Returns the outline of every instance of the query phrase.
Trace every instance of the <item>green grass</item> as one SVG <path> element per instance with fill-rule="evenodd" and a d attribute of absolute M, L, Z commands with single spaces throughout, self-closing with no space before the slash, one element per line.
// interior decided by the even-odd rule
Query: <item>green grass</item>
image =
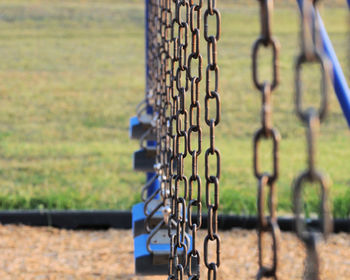
<path fill-rule="evenodd" d="M 128 120 L 134 114 L 136 105 L 144 96 L 144 50 L 143 1 L 102 0 L 94 1 L 3 0 L 0 4 L 0 96 L 1 100 L 0 121 L 0 209 L 130 209 L 131 205 L 139 200 L 139 192 L 145 176 L 132 170 L 132 152 L 138 148 L 138 142 L 128 140 Z M 217 129 L 217 144 L 222 152 L 221 211 L 248 214 L 255 213 L 256 182 L 252 170 L 252 135 L 259 125 L 260 95 L 252 86 L 250 64 L 251 45 L 259 32 L 256 1 L 227 1 L 217 2 L 222 11 L 222 38 L 219 43 L 219 62 L 221 69 L 222 122 Z M 282 135 L 281 150 L 281 175 L 278 184 L 279 213 L 286 214 L 291 212 L 291 184 L 296 175 L 305 168 L 305 143 L 304 130 L 293 112 L 293 62 L 298 50 L 298 11 L 293 1 L 278 1 L 275 11 L 274 31 L 282 45 L 280 64 L 282 81 L 274 96 L 274 120 Z M 322 127 L 319 139 L 318 166 L 332 177 L 331 196 L 334 212 L 339 217 L 348 216 L 350 211 L 350 161 L 349 132 L 335 96 L 332 91 L 330 116 Z M 341 62 L 345 64 L 347 51 L 346 18 L 345 1 L 332 1 L 332 5 L 321 10 L 324 20 Z M 310 85 L 310 92 L 317 92 L 317 83 L 311 82 L 319 76 L 312 71 L 307 71 L 306 83 Z M 262 145 L 268 155 L 262 159 L 268 167 L 271 162 L 268 145 Z M 261 58 L 264 72 L 268 71 L 268 59 Z M 311 201 L 317 197 L 311 194 Z"/>

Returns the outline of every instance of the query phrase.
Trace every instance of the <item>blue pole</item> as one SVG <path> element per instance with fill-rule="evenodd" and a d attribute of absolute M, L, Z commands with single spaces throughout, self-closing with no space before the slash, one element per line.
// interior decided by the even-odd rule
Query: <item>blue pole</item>
<path fill-rule="evenodd" d="M 318 22 L 319 20 L 320 33 L 322 40 L 324 50 L 326 54 L 331 62 L 333 70 L 332 77 L 333 86 L 344 115 L 347 121 L 349 128 L 350 126 L 350 91 L 348 86 L 343 72 L 331 42 L 325 28 L 322 20 L 319 14 L 317 14 Z M 302 0 L 297 0 L 300 10 L 302 9 Z M 350 0 L 348 1 L 349 6 L 350 8 Z"/>
<path fill-rule="evenodd" d="M 333 85 L 339 102 L 343 111 L 343 113 L 346 119 L 350 128 L 350 91 L 341 67 L 334 50 L 331 42 L 326 31 L 322 19 L 318 13 L 319 26 L 324 49 L 326 54 L 331 61 L 333 66 Z"/>

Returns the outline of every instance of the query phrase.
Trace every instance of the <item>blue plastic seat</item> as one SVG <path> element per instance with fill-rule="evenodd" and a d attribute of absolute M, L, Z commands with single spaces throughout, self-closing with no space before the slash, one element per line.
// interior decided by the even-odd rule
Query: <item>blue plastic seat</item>
<path fill-rule="evenodd" d="M 135 205 L 132 210 L 132 221 L 134 240 L 134 248 L 135 270 L 136 274 L 149 275 L 166 275 L 168 272 L 168 263 L 170 251 L 170 240 L 168 236 L 168 230 L 165 228 L 160 232 L 161 236 L 161 242 L 157 244 L 150 242 L 150 246 L 151 252 L 147 249 L 147 244 L 150 234 L 146 233 L 144 226 L 144 222 L 146 218 L 144 211 L 144 203 L 142 202 Z M 163 219 L 163 215 L 161 211 L 158 211 L 151 219 L 157 219 L 160 223 Z M 180 248 L 179 253 L 181 254 L 182 250 Z M 189 242 L 190 247 L 191 242 Z"/>

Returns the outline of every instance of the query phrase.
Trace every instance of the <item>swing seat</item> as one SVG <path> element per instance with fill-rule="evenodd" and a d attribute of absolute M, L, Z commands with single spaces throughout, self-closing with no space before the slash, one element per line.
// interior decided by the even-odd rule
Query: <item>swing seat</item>
<path fill-rule="evenodd" d="M 167 274 L 168 270 L 168 261 L 170 249 L 170 242 L 169 238 L 167 234 L 167 230 L 162 230 L 160 233 L 160 238 L 151 242 L 150 247 L 154 253 L 150 253 L 147 249 L 147 240 L 149 236 L 146 232 L 144 224 L 146 219 L 144 212 L 144 207 L 145 203 L 141 202 L 133 206 L 132 211 L 132 222 L 134 241 L 134 247 L 135 269 L 136 274 L 149 275 L 163 275 Z M 161 211 L 157 211 L 153 216 L 151 220 L 151 223 L 156 225 L 163 219 L 163 215 Z M 153 206 L 151 204 L 150 208 Z"/>
<path fill-rule="evenodd" d="M 140 140 L 144 135 L 144 139 L 147 140 L 155 141 L 156 139 L 156 134 L 148 131 L 152 128 L 151 119 L 149 118 L 141 118 L 141 121 L 138 116 L 133 116 L 135 117 L 130 118 L 129 125 L 129 136 L 131 139 L 135 139 Z"/>
<path fill-rule="evenodd" d="M 146 148 L 141 148 L 141 149 L 134 152 L 133 159 L 133 167 L 135 171 L 148 172 L 154 172 L 154 166 L 156 162 L 156 151 L 155 147 L 148 147 Z"/>
<path fill-rule="evenodd" d="M 133 236 L 134 238 L 142 234 L 146 234 L 147 233 L 145 229 L 145 223 L 146 217 L 144 213 L 144 202 L 140 202 L 142 203 L 135 204 L 132 209 L 132 224 Z M 152 228 L 156 226 L 162 219 L 163 221 L 163 214 L 161 211 L 157 211 L 153 216 L 150 221 L 150 227 Z"/>
<path fill-rule="evenodd" d="M 168 272 L 168 264 L 170 249 L 170 239 L 169 239 L 167 226 L 161 227 L 153 237 L 148 241 L 150 235 L 146 232 L 144 224 L 146 217 L 144 213 L 144 207 L 145 203 L 141 202 L 133 206 L 132 211 L 132 222 L 134 241 L 134 247 L 135 269 L 136 274 L 149 275 L 166 275 Z M 161 211 L 157 211 L 150 220 L 150 227 L 152 228 L 158 224 L 163 220 L 163 214 Z M 184 256 L 182 255 L 183 249 L 179 249 L 179 253 L 181 262 Z M 147 249 L 147 242 L 150 242 L 150 246 L 151 252 Z M 191 237 L 188 237 L 188 244 L 191 245 Z M 151 204 L 148 208 L 152 209 L 153 205 Z M 158 200 L 154 200 L 156 205 Z"/>
<path fill-rule="evenodd" d="M 150 253 L 147 249 L 147 245 L 148 234 L 142 234 L 134 238 L 134 247 L 135 269 L 135 273 L 145 275 L 166 275 L 168 271 L 168 262 L 170 250 L 170 243 L 167 234 L 164 237 L 165 242 L 157 244 L 151 244 L 150 246 L 153 252 L 154 253 Z"/>
<path fill-rule="evenodd" d="M 135 274 L 148 275 L 166 275 L 168 272 L 168 265 L 170 250 L 170 241 L 167 229 L 161 229 L 152 239 L 150 243 L 151 253 L 147 249 L 147 243 L 149 234 L 142 234 L 134 238 L 134 248 L 135 270 Z M 182 263 L 185 256 L 183 249 L 179 249 L 178 253 L 180 254 L 179 258 Z M 192 244 L 189 242 L 189 246 Z M 188 249 L 191 250 L 191 247 Z"/>

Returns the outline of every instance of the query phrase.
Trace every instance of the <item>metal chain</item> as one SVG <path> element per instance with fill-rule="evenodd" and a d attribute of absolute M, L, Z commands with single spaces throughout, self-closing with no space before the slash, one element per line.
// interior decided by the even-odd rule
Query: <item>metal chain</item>
<path fill-rule="evenodd" d="M 199 90 L 199 86 L 202 79 L 202 56 L 200 52 L 200 41 L 201 19 L 202 0 L 199 0 L 198 5 L 194 0 L 190 0 L 190 22 L 191 40 L 192 46 L 191 53 L 188 57 L 187 76 L 190 82 L 191 101 L 189 109 L 188 149 L 188 151 L 192 158 L 192 173 L 189 179 L 189 198 L 187 214 L 188 216 L 188 224 L 192 238 L 191 250 L 188 254 L 187 262 L 188 266 L 187 274 L 192 279 L 200 279 L 200 274 L 199 268 L 200 266 L 200 254 L 196 247 L 197 231 L 201 228 L 202 222 L 201 179 L 198 172 L 198 158 L 201 153 L 202 130 L 200 124 L 200 113 Z M 196 209 L 196 216 L 195 220 L 192 220 L 193 209 Z M 191 66 L 197 64 L 199 68 L 195 69 Z"/>
<path fill-rule="evenodd" d="M 172 19 L 171 24 L 171 36 L 170 40 L 171 62 L 171 76 L 170 74 L 171 81 L 169 90 L 170 92 L 170 114 L 168 122 L 168 135 L 170 152 L 169 165 L 169 173 L 167 174 L 169 183 L 170 211 L 168 222 L 168 235 L 170 239 L 170 249 L 168 269 L 168 279 L 175 279 L 175 261 L 177 257 L 178 258 L 175 254 L 175 234 L 173 234 L 173 230 L 176 223 L 175 205 L 176 203 L 175 199 L 174 180 L 176 178 L 176 174 L 174 172 L 174 167 L 176 167 L 177 156 L 176 149 L 176 136 L 174 132 L 174 128 L 176 127 L 176 115 L 178 106 L 177 97 L 175 94 L 176 90 L 175 82 L 176 72 L 175 68 L 178 61 L 178 38 L 176 35 L 178 28 L 176 17 L 178 2 L 177 4 L 177 0 L 172 0 L 171 4 L 170 2 L 171 9 L 175 14 Z"/>
<path fill-rule="evenodd" d="M 204 13 L 204 37 L 207 44 L 207 55 L 208 61 L 206 69 L 206 84 L 205 107 L 205 122 L 209 128 L 209 135 L 210 144 L 205 153 L 205 168 L 206 190 L 206 206 L 208 210 L 208 218 L 207 222 L 208 226 L 208 233 L 204 240 L 204 262 L 208 272 L 208 279 L 217 279 L 217 271 L 220 264 L 220 239 L 218 233 L 218 216 L 217 212 L 219 205 L 219 189 L 220 169 L 221 165 L 220 160 L 220 153 L 215 144 L 215 129 L 220 121 L 221 112 L 220 107 L 221 107 L 219 91 L 219 67 L 217 63 L 217 42 L 219 41 L 221 32 L 221 16 L 219 11 L 216 7 L 216 0 L 207 0 L 207 8 Z M 216 248 L 214 252 L 215 258 L 212 262 L 209 262 L 209 243 L 214 241 Z M 212 16 L 215 20 L 215 34 L 209 34 L 209 20 Z M 216 162 L 216 172 L 210 171 L 210 158 L 214 158 Z M 214 105 L 214 112 L 210 114 L 210 104 Z M 214 88 L 211 83 L 211 76 L 214 76 Z M 213 187 L 213 196 L 211 195 Z"/>
<path fill-rule="evenodd" d="M 171 25 L 172 21 L 171 0 L 160 0 L 160 31 L 161 42 L 160 57 L 161 55 L 160 63 L 162 80 L 161 81 L 161 97 L 159 118 L 158 118 L 160 127 L 158 129 L 160 135 L 158 141 L 160 149 L 159 152 L 160 157 L 159 160 L 161 172 L 161 192 L 163 199 L 164 206 L 166 206 L 166 201 L 169 197 L 171 183 L 169 180 L 169 176 L 170 168 L 169 159 L 171 151 L 168 131 L 171 103 L 170 99 L 172 87 L 172 78 L 171 55 L 170 45 L 171 37 Z"/>
<path fill-rule="evenodd" d="M 253 138 L 253 156 L 254 174 L 258 181 L 257 204 L 258 216 L 258 227 L 257 232 L 258 236 L 259 268 L 256 279 L 271 278 L 277 279 L 278 252 L 279 232 L 276 213 L 276 183 L 279 173 L 279 149 L 280 135 L 277 129 L 273 128 L 272 119 L 272 94 L 278 85 L 279 81 L 279 70 L 278 66 L 279 48 L 279 43 L 272 35 L 272 18 L 273 14 L 274 0 L 258 0 L 260 5 L 261 33 L 253 45 L 252 56 L 252 66 L 253 82 L 256 88 L 260 91 L 262 99 L 261 116 L 261 123 L 262 127 L 257 130 Z M 261 47 L 270 48 L 272 52 L 272 70 L 273 76 L 271 81 L 260 82 L 258 76 L 258 52 Z M 272 140 L 273 150 L 273 172 L 264 171 L 260 171 L 259 160 L 259 143 L 263 138 Z M 270 266 L 265 265 L 263 260 L 265 248 L 263 244 L 263 236 L 267 233 L 271 235 L 272 241 L 271 245 L 273 254 Z M 265 217 L 265 194 L 267 187 L 269 191 L 267 200 L 269 209 L 269 215 Z"/>
<path fill-rule="evenodd" d="M 166 86 L 167 63 L 168 57 L 166 41 L 167 43 L 167 13 L 165 0 L 161 0 L 158 11 L 158 51 L 158 85 L 156 99 L 156 109 L 158 117 L 156 121 L 157 137 L 157 155 L 156 162 L 158 165 L 158 171 L 162 178 L 163 173 L 166 167 L 165 163 L 167 143 L 166 142 L 166 124 L 165 116 L 166 102 L 166 95 L 167 91 Z M 161 185 L 164 190 L 164 182 L 161 178 Z M 164 199 L 164 191 L 160 193 L 162 193 Z"/>
<path fill-rule="evenodd" d="M 176 266 L 179 259 L 178 254 L 178 250 L 181 246 L 176 243 L 177 239 L 172 230 L 178 216 L 175 212 L 176 202 L 174 198 L 173 182 L 174 174 L 173 168 L 176 161 L 176 138 L 173 132 L 173 123 L 176 122 L 177 102 L 174 92 L 174 82 L 175 64 L 177 60 L 177 48 L 176 44 L 177 40 L 174 36 L 174 25 L 175 21 L 173 5 L 176 1 L 168 0 L 151 0 L 157 8 L 158 17 L 154 20 L 158 23 L 158 29 L 157 33 L 158 45 L 157 51 L 158 55 L 158 69 L 161 77 L 157 82 L 159 90 L 157 93 L 158 100 L 157 137 L 157 164 L 160 170 L 161 184 L 161 193 L 163 200 L 163 204 L 165 211 L 165 220 L 168 224 L 168 233 L 170 240 L 169 269 L 168 271 L 169 279 L 175 279 L 174 265 Z"/>
<path fill-rule="evenodd" d="M 147 77 L 148 85 L 148 101 L 153 105 L 158 117 L 156 121 L 157 137 L 157 161 L 162 179 L 162 194 L 164 201 L 170 197 L 169 235 L 171 246 L 169 261 L 169 279 L 182 279 L 186 270 L 191 279 L 199 279 L 199 271 L 192 271 L 191 266 L 194 257 L 199 264 L 199 254 L 196 248 L 196 233 L 201 225 L 201 182 L 198 173 L 198 157 L 201 152 L 201 138 L 199 92 L 199 84 L 202 78 L 201 68 L 202 64 L 202 57 L 199 50 L 200 24 L 202 1 L 197 4 L 192 0 L 150 0 L 148 69 Z M 276 278 L 277 264 L 278 232 L 275 207 L 275 183 L 278 177 L 278 148 L 280 137 L 278 131 L 272 127 L 271 108 L 271 94 L 278 84 L 278 60 L 279 44 L 271 35 L 271 15 L 273 7 L 273 0 L 259 0 L 261 7 L 261 35 L 255 43 L 253 49 L 253 80 L 256 87 L 262 94 L 262 126 L 254 135 L 254 171 L 258 181 L 258 208 L 259 270 L 257 278 L 268 277 Z M 321 185 L 322 232 L 325 238 L 331 229 L 331 220 L 327 200 L 327 182 L 324 175 L 315 169 L 315 139 L 319 124 L 325 117 L 328 105 L 326 76 L 328 64 L 323 55 L 316 48 L 318 29 L 313 12 L 313 5 L 318 1 L 304 0 L 302 12 L 302 52 L 296 62 L 296 104 L 298 117 L 307 125 L 308 159 L 308 169 L 297 178 L 293 189 L 294 195 L 294 206 L 297 234 L 304 242 L 307 249 L 307 264 L 306 279 L 318 279 L 318 260 L 316 248 L 316 234 L 307 230 L 305 223 L 301 217 L 302 203 L 301 195 L 304 181 L 317 182 Z M 204 262 L 208 270 L 208 279 L 217 279 L 217 270 L 220 265 L 220 239 L 217 232 L 217 213 L 219 201 L 220 154 L 215 145 L 215 127 L 220 123 L 219 68 L 217 62 L 217 43 L 220 37 L 221 27 L 221 19 L 214 0 L 209 0 L 204 15 L 204 37 L 207 43 L 208 62 L 206 72 L 205 120 L 210 132 L 210 145 L 205 154 L 206 204 L 208 211 L 208 233 L 204 241 Z M 319 109 L 314 108 L 302 109 L 301 69 L 303 63 L 316 62 L 320 64 L 322 76 L 322 102 Z M 273 78 L 271 82 L 260 82 L 258 78 L 258 51 L 261 46 L 273 48 Z M 273 173 L 260 172 L 258 157 L 258 144 L 263 137 L 273 139 Z M 262 234 L 269 231 L 273 241 L 273 252 L 272 267 L 266 267 L 262 262 Z M 189 181 L 184 173 L 184 161 L 188 153 L 192 156 L 192 173 Z M 185 241 L 187 218 L 188 225 L 192 232 L 192 251 L 187 253 L 188 245 Z M 269 217 L 264 216 L 265 186 L 269 186 Z M 185 94 L 190 88 L 191 94 L 189 117 L 189 127 L 187 128 L 188 111 L 186 109 Z M 213 262 L 209 262 L 209 242 L 215 242 L 216 248 L 214 253 L 216 257 Z M 209 35 L 209 17 L 214 17 L 216 22 L 216 34 Z M 216 161 L 216 172 L 211 176 L 209 160 L 213 156 Z M 191 32 L 192 53 L 187 57 L 189 29 Z M 197 207 L 197 218 L 193 222 L 191 216 L 193 207 Z M 214 103 L 215 111 L 212 119 L 209 108 L 209 103 Z M 196 59 L 198 67 L 197 75 L 193 73 L 192 65 Z M 180 258 L 181 249 L 188 258 Z M 191 140 L 196 137 L 196 149 Z M 194 183 L 198 189 L 194 198 Z M 211 197 L 211 187 L 213 187 L 214 197 Z M 215 78 L 211 84 L 211 76 Z M 175 226 L 176 232 L 171 231 Z"/>
<path fill-rule="evenodd" d="M 166 22 L 163 11 L 158 4 L 156 0 L 148 0 L 148 29 L 149 27 L 147 38 L 148 47 L 153 49 L 149 50 L 147 56 L 147 60 L 149 72 L 147 74 L 148 97 L 146 97 L 147 105 L 152 107 L 153 122 L 156 135 L 156 155 L 155 174 L 153 178 L 150 182 L 153 182 L 159 178 L 162 178 L 162 174 L 164 173 L 164 165 L 163 163 L 166 158 L 164 154 L 167 148 L 166 137 L 164 137 L 164 131 L 166 131 L 165 120 L 165 109 L 166 83 L 166 74 L 167 70 L 165 62 L 167 58 L 166 45 L 165 46 L 166 38 L 164 34 L 164 26 Z M 155 213 L 164 205 L 164 200 L 159 203 L 159 192 L 162 196 L 164 192 L 163 190 L 162 192 L 164 184 L 161 179 L 161 189 L 157 190 L 145 200 L 144 209 L 144 213 L 146 217 L 145 224 L 145 230 L 149 233 L 154 229 L 150 227 L 150 222 Z M 148 205 L 150 205 L 151 201 L 156 201 L 158 205 L 148 212 Z M 142 198 L 144 198 L 145 191 L 149 183 L 147 183 L 141 193 Z M 142 137 L 141 142 L 145 141 L 144 137 Z M 148 239 L 151 240 L 151 234 Z"/>
<path fill-rule="evenodd" d="M 177 63 L 176 73 L 174 67 L 174 81 L 177 89 L 172 92 L 173 105 L 172 116 L 172 130 L 175 121 L 174 153 L 174 157 L 176 166 L 176 174 L 174 174 L 174 192 L 172 198 L 172 219 L 176 228 L 175 233 L 171 237 L 173 250 L 173 269 L 172 278 L 179 279 L 183 279 L 185 271 L 187 267 L 187 260 L 188 244 L 186 240 L 187 213 L 188 185 L 188 179 L 184 172 L 184 165 L 185 159 L 188 153 L 188 136 L 187 132 L 188 120 L 188 112 L 186 109 L 186 102 L 185 97 L 188 90 L 187 63 L 188 38 L 189 22 L 189 4 L 188 0 L 179 0 L 175 2 L 175 17 L 172 28 L 172 39 L 175 40 L 174 45 L 174 58 Z"/>
<path fill-rule="evenodd" d="M 302 216 L 303 208 L 303 200 L 302 193 L 306 182 L 320 184 L 320 215 L 321 233 L 325 240 L 332 229 L 332 223 L 330 211 L 328 205 L 328 181 L 326 176 L 315 168 L 315 158 L 316 150 L 315 143 L 320 123 L 325 119 L 328 109 L 328 81 L 327 74 L 329 71 L 329 64 L 320 47 L 318 47 L 319 31 L 317 17 L 317 0 L 304 0 L 302 4 L 301 15 L 301 52 L 297 59 L 295 67 L 295 97 L 296 111 L 299 118 L 306 127 L 306 134 L 308 153 L 308 168 L 298 176 L 295 181 L 293 187 L 293 205 L 295 217 L 295 227 L 297 236 L 302 240 L 306 248 L 307 255 L 304 275 L 304 279 L 311 280 L 319 280 L 319 261 L 316 243 L 319 235 L 308 228 Z M 301 76 L 303 64 L 312 64 L 310 63 L 319 64 L 321 71 L 321 104 L 319 108 L 315 107 L 303 108 L 303 88 Z"/>

